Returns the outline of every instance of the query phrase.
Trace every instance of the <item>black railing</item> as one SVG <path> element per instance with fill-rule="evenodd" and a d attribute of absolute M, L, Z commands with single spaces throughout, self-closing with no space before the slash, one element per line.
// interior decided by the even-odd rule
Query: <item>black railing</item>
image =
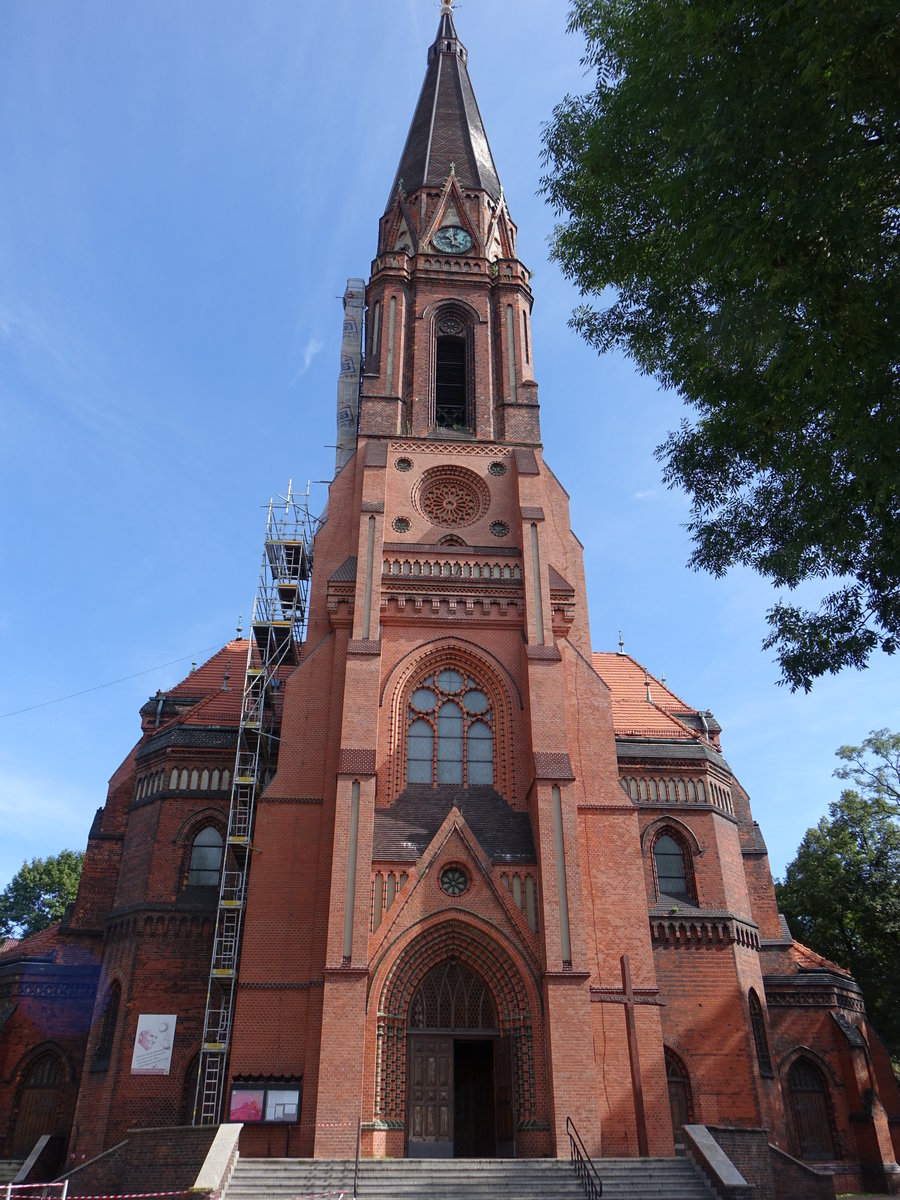
<path fill-rule="evenodd" d="M 358 1183 L 361 1137 L 361 1117 L 358 1117 L 356 1148 L 355 1163 L 353 1185 L 353 1200 L 357 1200 L 358 1194 Z"/>
<path fill-rule="evenodd" d="M 583 1144 L 582 1140 L 570 1117 L 567 1117 L 566 1128 L 570 1143 L 570 1159 L 576 1174 L 582 1185 L 587 1200 L 599 1200 L 602 1195 L 602 1183 L 595 1167 Z"/>

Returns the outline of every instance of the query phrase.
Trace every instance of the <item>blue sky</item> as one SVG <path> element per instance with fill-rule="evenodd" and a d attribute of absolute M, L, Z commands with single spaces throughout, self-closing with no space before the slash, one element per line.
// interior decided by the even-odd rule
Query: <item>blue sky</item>
<path fill-rule="evenodd" d="M 0 888 L 27 857 L 81 847 L 112 772 L 139 736 L 138 706 L 228 639 L 253 602 L 268 497 L 293 479 L 321 510 L 333 464 L 335 394 L 345 280 L 369 272 L 376 234 L 420 86 L 440 7 L 430 2 L 302 4 L 294 0 L 3 0 L 0 10 L 0 616 L 0 715 L 0 730 Z M 535 292 L 533 335 L 546 458 L 571 495 L 573 528 L 584 542 L 594 647 L 614 650 L 621 626 L 627 649 L 691 703 L 710 708 L 722 723 L 724 753 L 752 797 L 777 873 L 839 790 L 833 750 L 882 726 L 898 727 L 896 668 L 884 658 L 864 672 L 823 680 L 808 697 L 777 688 L 778 671 L 760 647 L 772 589 L 745 571 L 719 582 L 687 571 L 686 500 L 663 489 L 652 450 L 682 415 L 681 405 L 615 355 L 599 360 L 565 326 L 577 296 L 546 257 L 552 215 L 538 195 L 540 128 L 563 93 L 582 87 L 578 40 L 565 34 L 566 5 L 555 0 L 473 1 L 456 9 L 473 81 Z"/>

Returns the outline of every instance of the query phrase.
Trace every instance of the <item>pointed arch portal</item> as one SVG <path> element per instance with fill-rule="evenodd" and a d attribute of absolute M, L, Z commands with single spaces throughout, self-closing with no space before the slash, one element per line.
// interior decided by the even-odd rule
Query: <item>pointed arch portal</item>
<path fill-rule="evenodd" d="M 435 925 L 413 941 L 399 956 L 385 983 L 379 1007 L 377 1104 L 380 1118 L 405 1129 L 409 1157 L 514 1157 L 516 1125 L 535 1116 L 531 1014 L 527 992 L 517 968 L 499 945 L 484 932 L 457 920 Z"/>

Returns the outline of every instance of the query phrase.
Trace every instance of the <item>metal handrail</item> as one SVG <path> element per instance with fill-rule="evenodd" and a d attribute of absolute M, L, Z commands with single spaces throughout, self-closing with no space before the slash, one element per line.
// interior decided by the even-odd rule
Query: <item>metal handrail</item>
<path fill-rule="evenodd" d="M 353 1200 L 357 1200 L 358 1194 L 358 1181 L 360 1154 L 361 1132 L 361 1117 L 358 1117 L 357 1129 L 356 1150 L 353 1189 Z"/>
<path fill-rule="evenodd" d="M 570 1143 L 570 1159 L 575 1172 L 583 1187 L 587 1200 L 599 1200 L 602 1195 L 602 1182 L 593 1163 L 571 1118 L 567 1116 L 566 1129 Z"/>

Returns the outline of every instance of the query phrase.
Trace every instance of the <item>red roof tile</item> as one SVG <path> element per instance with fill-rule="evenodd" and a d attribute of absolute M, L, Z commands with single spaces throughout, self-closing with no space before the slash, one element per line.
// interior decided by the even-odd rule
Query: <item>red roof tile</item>
<path fill-rule="evenodd" d="M 849 977 L 851 976 L 851 972 L 800 943 L 795 941 L 791 949 L 791 954 L 796 964 L 799 969 L 827 969 Z"/>
<path fill-rule="evenodd" d="M 595 651 L 592 655 L 592 666 L 611 690 L 614 731 L 619 736 L 695 739 L 706 740 L 678 719 L 680 715 L 688 715 L 696 712 L 628 654 Z M 650 701 L 647 697 L 649 683 Z"/>

